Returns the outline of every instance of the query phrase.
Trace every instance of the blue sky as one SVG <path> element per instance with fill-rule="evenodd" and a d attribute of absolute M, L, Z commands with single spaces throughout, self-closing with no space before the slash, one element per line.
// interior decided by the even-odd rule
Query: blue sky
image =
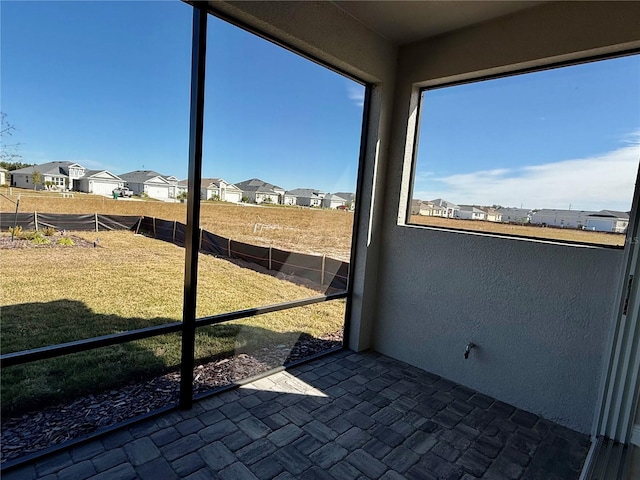
<path fill-rule="evenodd" d="M 72 160 L 92 169 L 107 169 L 116 174 L 144 168 L 185 179 L 187 170 L 192 8 L 180 2 L 1 2 L 1 109 L 16 128 L 10 143 L 19 142 L 23 162 L 36 163 L 57 160 Z M 310 187 L 329 192 L 355 191 L 364 87 L 281 48 L 210 16 L 208 28 L 207 70 L 203 175 L 237 182 L 256 176 L 287 189 Z"/>
<path fill-rule="evenodd" d="M 24 162 L 35 163 L 57 160 L 71 160 L 92 169 L 105 168 L 117 174 L 144 168 L 185 178 L 187 170 L 191 27 L 191 7 L 178 1 L 147 2 L 1 2 L 1 109 L 17 129 L 11 141 L 19 143 Z M 456 203 L 552 208 L 629 210 L 640 153 L 640 57 L 636 56 L 429 91 L 425 95 L 413 197 L 425 200 L 443 198 Z M 355 190 L 364 87 L 242 30 L 209 17 L 203 175 L 238 182 L 255 176 L 288 189 L 307 187 L 329 192 Z"/>
<path fill-rule="evenodd" d="M 446 88 L 429 90 L 424 93 L 414 197 L 429 200 L 443 197 L 455 203 L 522 207 L 598 210 L 602 209 L 629 210 L 640 156 L 640 56 L 625 57 Z"/>

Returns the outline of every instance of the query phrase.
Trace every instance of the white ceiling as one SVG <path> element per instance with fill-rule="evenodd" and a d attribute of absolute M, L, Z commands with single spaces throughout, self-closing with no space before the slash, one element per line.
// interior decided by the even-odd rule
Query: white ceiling
<path fill-rule="evenodd" d="M 410 1 L 403 0 L 391 1 L 356 1 L 334 0 L 333 3 L 363 24 L 384 38 L 397 45 L 401 45 L 503 16 L 544 3 L 544 1 L 437 1 L 430 0 Z"/>

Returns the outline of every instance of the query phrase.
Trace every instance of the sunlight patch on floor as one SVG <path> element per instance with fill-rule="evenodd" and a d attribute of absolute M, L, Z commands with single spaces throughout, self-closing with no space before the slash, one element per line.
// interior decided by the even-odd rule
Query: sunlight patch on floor
<path fill-rule="evenodd" d="M 287 372 L 280 372 L 242 386 L 241 389 L 248 389 L 300 395 L 323 397 L 328 396 L 320 390 L 310 385 L 291 374 Z"/>

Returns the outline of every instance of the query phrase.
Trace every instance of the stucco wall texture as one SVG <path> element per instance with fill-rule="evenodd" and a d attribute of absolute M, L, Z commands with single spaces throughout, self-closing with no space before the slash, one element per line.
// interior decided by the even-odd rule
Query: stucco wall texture
<path fill-rule="evenodd" d="M 403 245 L 392 257 L 386 259 L 380 270 L 378 316 L 373 343 L 375 349 L 587 434 L 593 420 L 603 363 L 610 332 L 622 252 L 609 249 L 597 249 L 429 230 L 399 226 L 389 236 L 389 243 Z M 477 346 L 466 361 L 463 356 L 465 345 L 472 340 Z"/>
<path fill-rule="evenodd" d="M 590 433 L 599 396 L 619 292 L 623 255 L 622 250 L 579 246 L 408 226 L 403 225 L 409 191 L 415 108 L 420 86 L 465 79 L 624 50 L 640 46 L 640 38 L 633 19 L 640 11 L 637 5 L 596 3 L 571 2 L 546 4 L 493 21 L 400 47 L 391 139 L 386 172 L 386 185 L 379 261 L 376 313 L 372 330 L 372 348 L 582 432 Z M 468 341 L 477 344 L 467 361 L 462 354 Z"/>

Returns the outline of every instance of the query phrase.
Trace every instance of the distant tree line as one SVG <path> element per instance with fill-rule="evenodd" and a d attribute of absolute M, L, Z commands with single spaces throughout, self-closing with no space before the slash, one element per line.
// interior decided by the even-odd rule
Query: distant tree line
<path fill-rule="evenodd" d="M 23 157 L 18 153 L 19 143 L 9 144 L 6 143 L 6 139 L 11 136 L 15 128 L 15 127 L 7 121 L 7 114 L 0 112 L 0 166 L 8 170 L 14 170 L 20 168 L 31 166 L 30 164 L 25 164 L 19 161 Z"/>
<path fill-rule="evenodd" d="M 0 167 L 5 169 L 9 171 L 11 171 L 15 170 L 32 166 L 36 165 L 34 164 L 26 163 L 14 161 L 7 161 L 1 160 L 0 163 Z"/>

